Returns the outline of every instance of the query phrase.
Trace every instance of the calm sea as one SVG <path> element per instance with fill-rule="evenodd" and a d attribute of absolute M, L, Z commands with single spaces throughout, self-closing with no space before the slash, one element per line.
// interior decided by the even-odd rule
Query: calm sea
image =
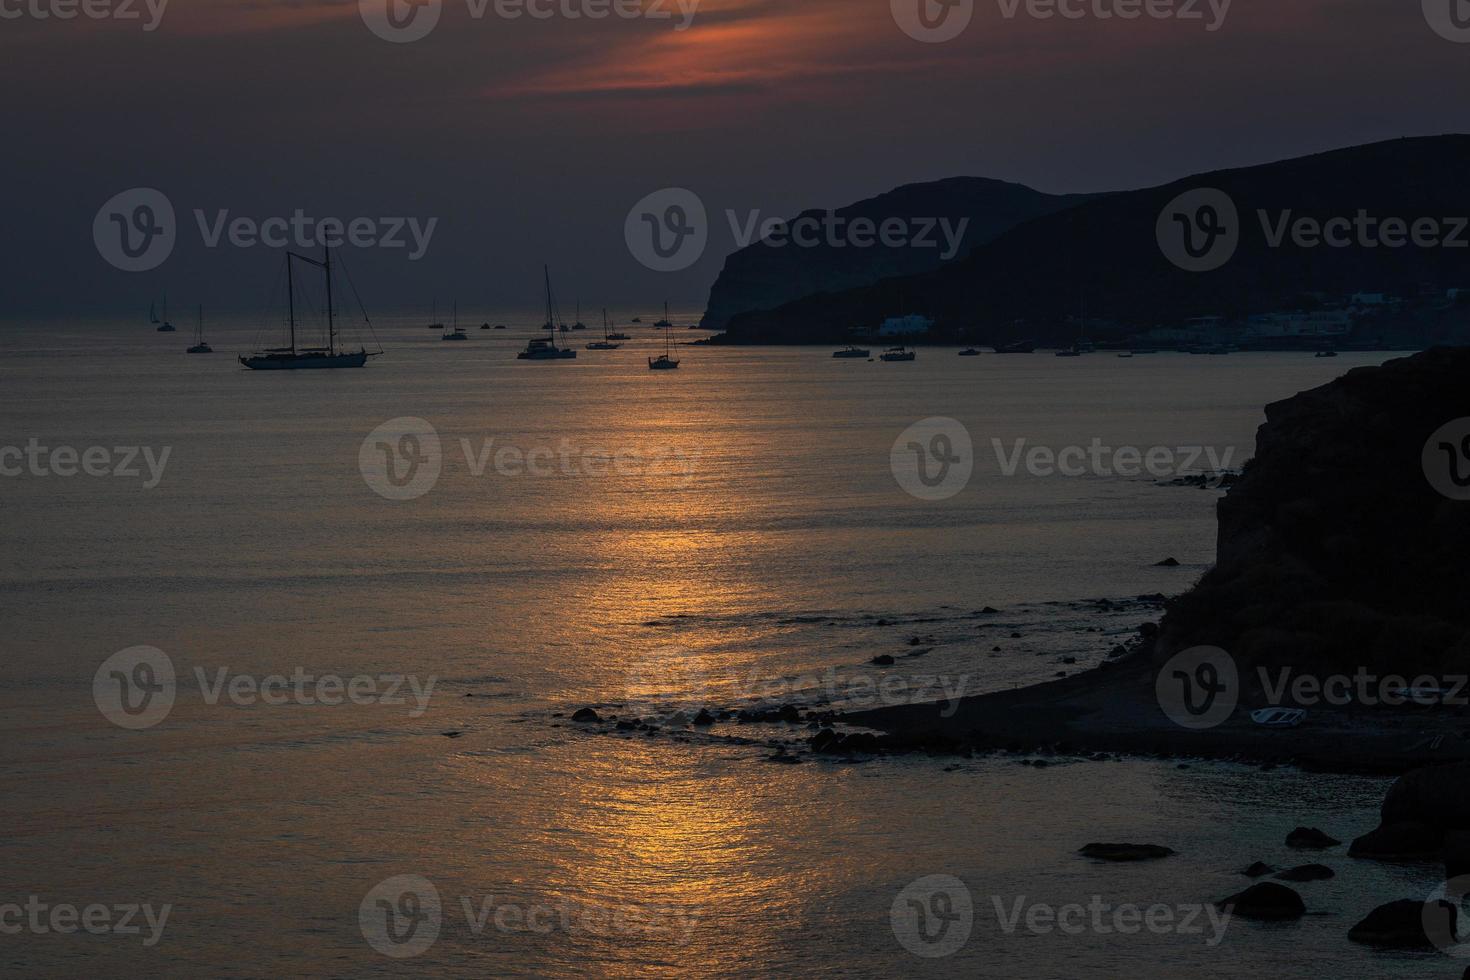
<path fill-rule="evenodd" d="M 663 339 L 643 326 L 623 349 L 545 365 L 516 361 L 536 318 L 467 310 L 470 341 L 448 344 L 410 317 L 378 324 L 386 354 L 361 371 L 250 373 L 234 363 L 257 333 L 242 321 L 209 323 L 214 356 L 185 356 L 189 328 L 164 336 L 136 323 L 13 324 L 0 333 L 0 447 L 45 446 L 46 472 L 8 455 L 1 484 L 3 612 L 4 903 L 170 909 L 158 935 L 74 932 L 0 934 L 0 964 L 20 975 L 639 976 L 841 975 L 1006 977 L 1443 975 L 1444 961 L 1352 947 L 1345 930 L 1378 901 L 1429 894 L 1436 868 L 1375 866 L 1333 858 L 1337 880 L 1300 886 L 1314 915 L 1288 928 L 1232 922 L 1223 934 L 1030 927 L 1025 909 L 1069 903 L 1185 907 L 1238 891 L 1248 862 L 1295 863 L 1281 841 L 1300 822 L 1349 838 L 1372 827 L 1383 780 L 1137 760 L 1021 766 L 1016 758 L 766 762 L 773 746 L 807 737 L 804 726 L 680 723 L 700 707 L 854 705 L 1012 686 L 1093 664 L 1156 611 L 1097 603 L 1185 590 L 1212 559 L 1216 494 L 1149 475 L 1005 473 L 1016 447 L 1204 448 L 1246 459 L 1266 404 L 1385 356 L 1272 354 L 966 358 L 927 348 L 909 365 L 831 359 L 826 349 L 682 347 L 678 372 L 647 370 Z M 891 923 L 906 885 L 929 874 L 960 879 L 967 937 L 942 958 L 914 955 Z M 945 500 L 901 487 L 891 452 L 907 427 L 938 416 L 943 434 L 971 439 L 973 473 Z M 1084 842 L 1117 839 L 1169 844 L 1180 856 L 1151 866 L 1096 866 L 1073 854 Z M 580 707 L 660 722 L 659 733 L 592 734 L 568 719 Z M 165 711 L 114 724 L 100 706 L 124 681 L 158 689 L 129 705 Z M 162 655 L 177 683 L 132 666 Z M 127 655 L 117 679 L 103 662 L 137 646 L 161 651 Z"/>

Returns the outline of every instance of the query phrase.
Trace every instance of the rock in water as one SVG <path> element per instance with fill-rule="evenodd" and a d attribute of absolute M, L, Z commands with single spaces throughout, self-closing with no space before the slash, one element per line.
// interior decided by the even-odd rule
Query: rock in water
<path fill-rule="evenodd" d="M 579 723 L 594 723 L 602 721 L 600 715 L 592 707 L 583 707 L 573 714 L 571 721 Z"/>
<path fill-rule="evenodd" d="M 1330 868 L 1324 865 L 1314 863 L 1299 866 L 1283 871 L 1275 876 L 1278 880 L 1296 882 L 1307 882 L 1333 879 L 1336 873 Z"/>
<path fill-rule="evenodd" d="M 702 708 L 697 714 L 693 720 L 692 724 L 696 726 L 703 727 L 711 726 L 715 723 L 715 719 L 708 710 Z"/>
<path fill-rule="evenodd" d="M 1339 846 L 1342 842 L 1326 834 L 1317 828 L 1297 827 L 1286 837 L 1286 846 L 1303 849 L 1324 849 Z"/>
<path fill-rule="evenodd" d="M 1252 885 L 1245 890 L 1216 903 L 1218 907 L 1242 918 L 1264 920 L 1290 920 L 1299 918 L 1305 914 L 1305 905 L 1298 893 L 1289 887 L 1271 882 L 1263 882 Z"/>
<path fill-rule="evenodd" d="M 1276 870 L 1273 866 L 1257 861 L 1245 868 L 1240 870 L 1239 874 L 1252 878 L 1257 878 L 1265 875 L 1270 874 Z"/>
<path fill-rule="evenodd" d="M 1441 899 L 1432 904 L 1412 899 L 1404 899 L 1378 906 L 1365 918 L 1350 929 L 1347 937 L 1352 941 L 1379 946 L 1404 949 L 1431 948 L 1438 942 L 1446 946 L 1458 943 L 1455 926 L 1457 912 L 1456 905 Z"/>
<path fill-rule="evenodd" d="M 884 654 L 873 657 L 870 662 L 874 665 L 881 666 L 892 666 L 895 662 L 895 658 L 890 655 Z"/>
<path fill-rule="evenodd" d="M 1116 862 L 1129 862 L 1159 859 L 1174 855 L 1176 852 L 1170 848 L 1158 845 L 1122 843 L 1090 843 L 1081 848 L 1078 853 L 1084 856 L 1100 860 Z"/>
<path fill-rule="evenodd" d="M 1169 557 L 1156 563 L 1154 567 L 1179 567 L 1181 563 L 1176 559 L 1172 557 Z"/>

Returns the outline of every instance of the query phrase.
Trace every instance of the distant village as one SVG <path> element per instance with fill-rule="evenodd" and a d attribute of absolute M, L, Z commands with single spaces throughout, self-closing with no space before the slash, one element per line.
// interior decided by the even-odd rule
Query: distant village
<path fill-rule="evenodd" d="M 1470 288 L 1445 289 L 1426 285 L 1409 294 L 1386 292 L 1358 292 L 1339 297 L 1312 291 L 1301 296 L 1301 308 L 1237 316 L 1210 314 L 1144 327 L 1099 317 L 1068 316 L 1060 326 L 1063 334 L 1073 333 L 1078 347 L 1201 350 L 1300 350 L 1381 349 L 1470 342 Z M 853 334 L 883 340 L 938 341 L 980 339 L 985 330 L 961 328 L 949 329 L 921 313 L 887 318 L 877 330 L 854 328 Z M 1028 325 L 1024 320 L 1010 325 L 1007 334 L 1025 333 Z M 1037 324 L 1036 333 L 1051 337 L 1059 332 L 1055 322 L 1046 329 Z"/>

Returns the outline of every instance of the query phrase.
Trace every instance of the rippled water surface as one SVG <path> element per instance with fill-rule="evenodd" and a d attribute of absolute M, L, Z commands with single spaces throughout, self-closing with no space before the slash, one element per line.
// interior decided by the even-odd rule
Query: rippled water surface
<path fill-rule="evenodd" d="M 0 964 L 30 974 L 541 976 L 972 975 L 1006 977 L 1444 975 L 1445 961 L 1365 951 L 1345 942 L 1346 928 L 1378 901 L 1427 894 L 1435 868 L 1336 863 L 1338 880 L 1300 886 L 1314 915 L 1290 928 L 1231 923 L 1217 946 L 1205 936 L 1007 931 L 996 909 L 1026 903 L 1185 904 L 1219 898 L 1244 885 L 1234 870 L 1257 859 L 1288 865 L 1284 833 L 1306 821 L 1346 838 L 1371 828 L 1384 781 L 1140 760 L 1021 766 L 1015 757 L 766 763 L 773 742 L 799 748 L 803 725 L 680 724 L 699 707 L 858 705 L 930 692 L 996 690 L 1094 663 L 1156 611 L 1136 597 L 1184 590 L 1212 558 L 1214 493 L 1142 477 L 1004 475 L 992 445 L 1210 446 L 1248 457 L 1264 405 L 1382 356 L 959 357 L 926 349 L 912 365 L 830 360 L 827 350 L 684 347 L 680 371 L 653 375 L 644 360 L 662 341 L 644 328 L 626 348 L 553 364 L 518 363 L 512 352 L 534 333 L 525 317 L 456 345 L 404 320 L 379 326 L 388 353 L 361 371 L 255 374 L 233 364 L 255 331 L 230 321 L 212 327 L 215 356 L 185 357 L 186 336 L 109 323 L 15 324 L 0 336 L 0 444 L 168 449 L 161 481 L 146 490 L 146 476 L 5 477 L 2 566 L 6 900 L 171 906 L 163 937 L 32 934 L 0 937 Z M 132 732 L 109 724 L 94 702 L 93 675 L 109 655 L 140 644 L 164 650 L 180 677 L 173 709 L 157 726 Z M 936 415 L 963 423 L 978 453 L 968 486 L 949 501 L 921 502 L 895 482 L 889 451 L 906 426 Z M 889 910 L 905 884 L 930 873 L 961 878 L 975 905 L 972 935 L 951 957 L 919 959 L 894 937 Z M 372 887 L 399 874 L 431 881 L 441 900 L 437 939 L 413 959 L 384 957 L 365 940 L 358 913 Z M 397 502 L 375 491 L 368 433 L 402 416 L 426 421 L 440 437 L 440 475 L 425 495 Z M 216 685 L 274 676 L 407 677 L 399 703 L 244 703 Z M 1098 838 L 1164 842 L 1181 854 L 1149 866 L 1094 866 L 1073 853 Z M 580 707 L 659 722 L 659 731 L 594 734 L 568 719 Z"/>

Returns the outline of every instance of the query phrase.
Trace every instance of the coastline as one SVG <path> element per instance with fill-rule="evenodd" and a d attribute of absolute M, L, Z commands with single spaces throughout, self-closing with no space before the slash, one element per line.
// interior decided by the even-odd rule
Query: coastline
<path fill-rule="evenodd" d="M 1311 771 L 1395 775 L 1428 765 L 1470 761 L 1470 741 L 1462 737 L 1464 719 L 1454 710 L 1413 706 L 1368 709 L 1313 708 L 1299 729 L 1268 729 L 1255 724 L 1244 713 L 1208 730 L 1188 730 L 1174 723 L 1161 711 L 1154 694 L 1151 644 L 1144 643 L 1120 659 L 1062 679 L 1028 687 L 963 698 L 947 718 L 941 713 L 948 707 L 937 702 L 892 706 L 838 715 L 835 720 L 847 726 L 884 732 L 883 747 L 911 751 L 1010 751 L 1060 755 L 1114 753 L 1147 757 L 1205 759 L 1296 766 Z M 1439 748 L 1429 748 L 1440 735 Z"/>

